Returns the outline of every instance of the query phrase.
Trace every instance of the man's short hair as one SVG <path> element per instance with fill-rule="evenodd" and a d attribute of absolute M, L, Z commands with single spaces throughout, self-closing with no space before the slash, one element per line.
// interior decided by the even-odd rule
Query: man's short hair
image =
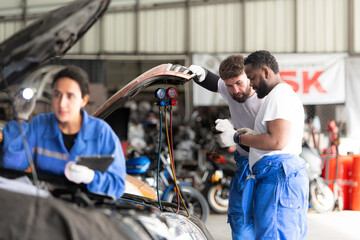
<path fill-rule="evenodd" d="M 243 56 L 239 54 L 240 55 L 232 55 L 228 56 L 225 60 L 222 61 L 219 67 L 219 74 L 222 79 L 225 80 L 232 78 L 238 77 L 240 75 L 244 73 L 244 58 Z"/>
<path fill-rule="evenodd" d="M 251 64 L 255 68 L 261 68 L 264 66 L 266 66 L 270 68 L 275 74 L 279 73 L 279 69 L 278 64 L 274 56 L 269 52 L 265 50 L 260 50 L 252 53 L 248 56 L 246 57 L 244 61 L 244 65 Z"/>

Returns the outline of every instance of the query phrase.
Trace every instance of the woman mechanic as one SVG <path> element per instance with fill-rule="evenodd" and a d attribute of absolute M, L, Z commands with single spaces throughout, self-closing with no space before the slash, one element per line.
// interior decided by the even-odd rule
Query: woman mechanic
<path fill-rule="evenodd" d="M 38 173 L 52 174 L 66 177 L 70 181 L 85 184 L 89 192 L 102 193 L 118 198 L 122 196 L 125 188 L 125 160 L 119 139 L 108 124 L 102 120 L 92 117 L 83 109 L 89 101 L 89 79 L 87 73 L 81 68 L 74 66 L 67 66 L 58 72 L 53 79 L 52 86 L 53 90 L 52 105 L 54 112 L 36 115 L 29 123 L 27 121 L 35 106 L 36 96 L 27 101 L 21 97 L 22 90 L 15 94 L 13 103 L 15 120 L 10 121 L 4 129 L 3 134 L 4 138 L 2 167 L 25 171 L 29 166 L 19 127 L 19 122 L 22 126 Z M 75 158 L 80 155 L 115 155 L 114 161 L 104 173 L 77 164 Z"/>

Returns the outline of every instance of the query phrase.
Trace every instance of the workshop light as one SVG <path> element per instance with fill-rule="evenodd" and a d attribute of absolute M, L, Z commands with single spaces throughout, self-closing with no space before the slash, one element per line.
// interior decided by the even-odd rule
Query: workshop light
<path fill-rule="evenodd" d="M 25 88 L 22 92 L 22 96 L 25 100 L 29 100 L 33 98 L 34 94 L 34 90 L 30 88 Z"/>

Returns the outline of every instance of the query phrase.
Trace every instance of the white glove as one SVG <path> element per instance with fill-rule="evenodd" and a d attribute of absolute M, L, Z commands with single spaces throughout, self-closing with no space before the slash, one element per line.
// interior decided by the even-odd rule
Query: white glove
<path fill-rule="evenodd" d="M 27 121 L 29 118 L 35 107 L 36 103 L 36 91 L 31 89 L 30 92 L 33 91 L 33 95 L 28 97 L 30 98 L 29 99 L 25 99 L 23 95 L 24 91 L 25 90 L 26 91 L 30 90 L 27 88 L 26 90 L 24 89 L 26 88 L 20 88 L 16 93 L 14 96 L 13 101 L 13 106 L 14 118 L 17 119 L 21 119 Z"/>
<path fill-rule="evenodd" d="M 220 146 L 224 148 L 227 147 L 229 147 L 235 145 L 234 138 L 233 140 L 234 135 L 237 131 L 233 128 L 233 126 L 229 120 L 225 119 L 218 119 L 214 122 L 216 123 L 215 129 L 221 132 L 220 134 L 216 134 L 215 137 Z"/>
<path fill-rule="evenodd" d="M 197 65 L 191 65 L 189 68 L 189 69 L 192 73 L 196 74 L 198 81 L 199 82 L 201 82 L 205 80 L 206 74 L 205 69 Z"/>
<path fill-rule="evenodd" d="M 66 164 L 64 172 L 65 175 L 68 180 L 74 182 L 78 184 L 81 183 L 87 184 L 93 181 L 95 173 L 94 172 L 94 171 L 85 166 L 79 165 L 72 161 L 71 161 Z"/>
<path fill-rule="evenodd" d="M 253 130 L 248 128 L 239 128 L 241 129 L 237 129 L 238 134 L 243 135 L 243 134 L 246 135 L 253 135 Z"/>

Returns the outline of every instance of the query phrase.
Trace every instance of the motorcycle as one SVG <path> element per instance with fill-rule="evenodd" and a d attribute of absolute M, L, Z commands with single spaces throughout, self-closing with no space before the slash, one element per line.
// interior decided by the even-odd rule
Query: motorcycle
<path fill-rule="evenodd" d="M 177 175 L 181 177 L 185 181 L 190 182 L 203 194 L 212 210 L 216 213 L 222 214 L 227 213 L 229 200 L 229 188 L 231 180 L 236 171 L 236 162 L 229 160 L 233 158 L 233 153 L 227 149 L 221 149 L 218 145 L 214 137 L 216 133 L 214 120 L 218 116 L 206 117 L 208 118 L 200 117 L 201 113 L 194 113 L 193 120 L 194 126 L 184 126 L 180 128 L 175 136 L 177 144 L 175 150 L 175 158 L 178 162 Z M 197 164 L 183 164 L 189 159 L 197 159 Z M 210 109 L 207 113 L 212 112 Z"/>
<path fill-rule="evenodd" d="M 170 166 L 170 157 L 161 152 L 159 157 L 161 162 L 159 169 L 157 169 L 157 164 L 156 164 L 154 151 L 148 151 L 137 156 L 133 154 L 133 157 L 126 161 L 127 174 L 133 175 L 146 183 L 155 190 L 158 190 L 158 194 L 161 200 L 166 202 L 179 203 L 179 199 L 177 197 L 176 188 L 174 183 L 175 179 Z M 181 195 L 190 214 L 194 215 L 201 219 L 205 224 L 210 212 L 209 206 L 205 198 L 198 190 L 191 186 L 191 184 L 186 182 L 177 181 L 177 185 L 179 186 Z M 157 189 L 157 182 L 156 184 L 157 174 L 159 177 L 159 188 Z"/>
<path fill-rule="evenodd" d="M 207 161 L 208 165 L 204 174 L 205 179 L 204 180 L 205 187 L 204 190 L 204 194 L 207 198 L 210 208 L 215 212 L 221 214 L 227 213 L 229 201 L 229 189 L 231 180 L 234 175 L 236 171 L 236 164 L 228 160 L 221 155 L 216 152 L 211 152 L 208 157 L 209 161 Z"/>
<path fill-rule="evenodd" d="M 191 182 L 195 188 L 199 190 L 207 200 L 210 207 L 214 212 L 221 214 L 227 213 L 229 198 L 229 190 L 230 182 L 236 171 L 236 166 L 235 162 L 226 159 L 232 158 L 232 153 L 228 152 L 223 152 L 219 155 L 220 148 L 215 148 L 216 144 L 213 133 L 208 131 L 209 130 L 200 123 L 196 129 L 198 135 L 201 135 L 200 140 L 202 141 L 196 141 L 196 132 L 189 126 L 183 126 L 178 128 L 178 131 L 175 137 L 177 144 L 174 152 L 177 163 L 177 175 L 185 182 Z M 183 164 L 189 159 L 197 159 L 197 164 Z M 225 154 L 229 154 L 229 156 L 224 157 Z"/>
<path fill-rule="evenodd" d="M 309 201 L 312 208 L 321 213 L 332 211 L 335 209 L 343 210 L 344 204 L 344 199 L 343 192 L 337 181 L 338 161 L 338 152 L 339 138 L 341 130 L 336 126 L 335 121 L 331 121 L 327 123 L 326 127 L 329 139 L 328 146 L 324 151 L 324 157 L 320 156 L 319 143 L 319 136 L 317 139 L 316 134 L 321 132 L 320 121 L 318 117 L 315 117 L 310 125 L 311 127 L 310 132 L 314 147 L 311 147 L 307 140 L 304 140 L 302 148 L 302 153 L 299 155 L 306 161 L 306 168 L 310 183 L 309 188 Z M 328 174 L 329 162 L 330 157 L 335 157 L 336 159 L 335 179 L 330 182 L 326 173 L 323 179 L 322 171 L 325 164 L 326 168 L 325 170 Z M 328 186 L 332 183 L 333 185 L 333 190 Z M 340 123 L 340 129 L 341 129 L 342 123 Z"/>
<path fill-rule="evenodd" d="M 328 212 L 334 210 L 335 202 L 334 195 L 332 191 L 325 181 L 321 176 L 322 172 L 322 159 L 320 155 L 316 149 L 310 146 L 305 140 L 303 143 L 302 150 L 300 157 L 304 159 L 306 164 L 306 169 L 309 179 L 309 200 L 311 207 L 320 213 Z"/>

